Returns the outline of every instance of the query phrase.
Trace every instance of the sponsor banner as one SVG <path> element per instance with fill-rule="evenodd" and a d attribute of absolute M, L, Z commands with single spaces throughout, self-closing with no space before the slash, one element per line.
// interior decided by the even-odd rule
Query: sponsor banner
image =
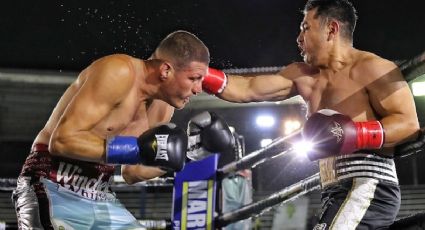
<path fill-rule="evenodd" d="M 194 161 L 187 164 L 181 172 L 176 173 L 174 184 L 173 199 L 172 226 L 175 230 L 179 229 L 184 230 L 198 229 L 213 230 L 214 226 L 213 215 L 215 210 L 216 184 L 216 174 L 219 155 L 215 154 L 198 161 Z"/>

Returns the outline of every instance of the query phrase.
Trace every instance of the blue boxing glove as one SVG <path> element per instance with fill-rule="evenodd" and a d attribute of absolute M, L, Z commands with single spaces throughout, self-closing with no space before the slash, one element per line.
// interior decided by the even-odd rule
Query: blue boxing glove
<path fill-rule="evenodd" d="M 185 132 L 172 123 L 168 123 L 148 130 L 138 137 L 126 136 L 116 136 L 106 141 L 106 162 L 113 164 L 138 164 L 140 163 L 149 166 L 156 166 L 167 170 L 180 171 L 184 166 L 186 155 L 187 143 L 188 139 Z"/>

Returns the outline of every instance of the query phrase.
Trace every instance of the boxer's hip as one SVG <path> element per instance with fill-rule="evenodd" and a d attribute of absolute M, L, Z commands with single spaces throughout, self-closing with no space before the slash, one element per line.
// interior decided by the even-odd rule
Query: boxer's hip
<path fill-rule="evenodd" d="M 116 198 L 114 193 L 97 191 L 86 191 L 87 194 L 78 193 L 68 189 L 57 183 L 45 178 L 40 178 L 37 183 L 33 183 L 30 178 L 21 176 L 18 180 L 17 186 L 13 193 L 12 198 L 14 202 L 18 219 L 18 223 L 21 228 L 25 229 L 29 228 L 34 229 L 144 229 L 132 215 Z M 34 187 L 41 186 L 42 193 L 35 193 Z"/>
<path fill-rule="evenodd" d="M 321 183 L 322 188 L 332 185 L 347 179 L 358 178 L 364 177 L 365 178 L 371 178 L 391 183 L 398 185 L 398 180 L 395 165 L 393 159 L 385 158 L 373 154 L 365 153 L 356 153 L 352 154 L 335 156 L 319 160 L 319 164 Z"/>
<path fill-rule="evenodd" d="M 39 183 L 40 179 L 44 178 L 60 185 L 64 188 L 74 192 L 82 194 L 88 192 L 92 193 L 99 192 L 109 192 L 113 177 L 114 170 L 114 166 L 97 163 L 81 161 L 69 158 L 52 156 L 48 151 L 48 145 L 36 144 L 27 158 L 24 164 L 20 177 L 30 178 L 31 183 L 35 184 Z"/>

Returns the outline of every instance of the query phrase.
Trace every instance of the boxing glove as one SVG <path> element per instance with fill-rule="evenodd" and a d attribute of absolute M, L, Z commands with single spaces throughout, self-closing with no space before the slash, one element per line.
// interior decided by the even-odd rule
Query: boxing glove
<path fill-rule="evenodd" d="M 234 144 L 234 138 L 227 123 L 220 117 L 216 114 L 212 112 L 205 111 L 191 118 L 188 124 L 187 134 L 189 135 L 187 157 L 191 160 L 199 160 L 212 153 L 219 153 L 227 151 L 233 148 Z"/>
<path fill-rule="evenodd" d="M 384 131 L 382 126 L 379 121 L 353 122 L 350 117 L 328 109 L 323 109 L 312 115 L 306 122 L 303 128 L 302 133 L 303 137 L 306 141 L 310 141 L 313 145 L 313 149 L 307 153 L 310 160 L 315 160 L 339 154 L 349 154 L 360 149 L 377 149 L 381 148 L 384 142 Z"/>
<path fill-rule="evenodd" d="M 157 166 L 167 171 L 171 170 L 176 171 L 180 171 L 184 166 L 186 155 L 186 151 L 188 138 L 185 132 L 172 123 L 168 123 L 148 130 L 138 137 L 126 136 L 116 136 L 106 141 L 106 162 L 114 164 L 139 164 L 139 163 L 150 166 Z"/>
<path fill-rule="evenodd" d="M 208 68 L 208 72 L 206 76 L 204 78 L 202 82 L 202 87 L 204 91 L 210 94 L 217 94 L 222 93 L 227 84 L 227 77 L 225 73 L 223 71 L 212 68 Z"/>
<path fill-rule="evenodd" d="M 420 131 L 418 136 L 416 140 L 414 141 L 410 141 L 397 146 L 396 145 L 395 153 L 394 153 L 396 157 L 402 157 L 417 153 L 419 153 L 423 151 L 425 151 L 425 131 L 423 127 Z"/>

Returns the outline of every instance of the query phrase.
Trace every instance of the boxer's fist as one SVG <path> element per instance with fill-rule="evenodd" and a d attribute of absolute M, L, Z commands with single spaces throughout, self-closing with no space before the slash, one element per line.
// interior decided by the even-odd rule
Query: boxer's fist
<path fill-rule="evenodd" d="M 130 136 L 117 136 L 107 141 L 106 146 L 106 159 L 107 163 L 122 164 L 137 164 L 141 163 L 150 166 L 156 166 L 166 170 L 179 171 L 183 168 L 185 162 L 188 138 L 185 132 L 172 123 L 168 123 L 160 126 L 149 129 L 137 138 Z"/>
<path fill-rule="evenodd" d="M 188 126 L 187 133 L 189 137 L 187 157 L 192 160 L 199 160 L 203 158 L 211 153 L 220 153 L 228 150 L 232 148 L 234 144 L 234 138 L 227 123 L 220 117 L 216 114 L 212 112 L 205 111 L 195 116 L 189 121 Z"/>
<path fill-rule="evenodd" d="M 145 165 L 162 167 L 167 170 L 180 171 L 184 166 L 186 155 L 186 150 L 188 139 L 185 131 L 174 124 L 169 123 L 150 129 L 142 134 L 138 139 L 138 145 L 141 151 L 140 150 L 141 163 Z"/>
<path fill-rule="evenodd" d="M 313 150 L 307 153 L 310 160 L 315 160 L 339 154 L 349 154 L 360 149 L 378 149 L 382 147 L 384 135 L 382 126 L 379 121 L 357 122 L 353 122 L 350 117 L 344 115 L 332 110 L 324 109 L 315 113 L 309 118 L 305 124 L 302 132 L 304 139 L 313 143 Z"/>
<path fill-rule="evenodd" d="M 410 141 L 397 146 L 396 147 L 395 152 L 395 156 L 400 157 L 406 156 L 417 153 L 425 151 L 425 129 L 423 128 L 422 128 L 419 133 L 417 139 L 414 141 Z"/>
<path fill-rule="evenodd" d="M 227 77 L 225 73 L 223 71 L 211 68 L 208 68 L 208 72 L 206 76 L 204 78 L 202 82 L 202 87 L 204 91 L 210 94 L 218 94 L 222 92 L 226 86 L 227 82 Z"/>

